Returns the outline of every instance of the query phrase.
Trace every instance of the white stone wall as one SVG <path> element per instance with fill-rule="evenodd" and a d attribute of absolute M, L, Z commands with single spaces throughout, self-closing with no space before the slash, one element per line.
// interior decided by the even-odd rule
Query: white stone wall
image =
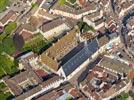
<path fill-rule="evenodd" d="M 64 23 L 62 24 L 61 25 L 50 30 L 46 32 L 44 32 L 40 30 L 41 34 L 47 39 L 49 39 L 53 37 L 55 37 L 61 34 L 62 32 L 63 34 L 63 31 L 71 29 Z"/>
<path fill-rule="evenodd" d="M 26 100 L 30 100 L 35 97 L 51 89 L 59 87 L 62 82 L 63 84 L 64 80 L 62 79 L 60 79 L 56 81 L 52 83 L 51 83 L 47 86 L 42 88 L 42 90 L 32 95 L 25 99 Z"/>
<path fill-rule="evenodd" d="M 93 26 L 95 29 L 96 30 L 100 29 L 101 27 L 105 26 L 105 23 L 103 22 L 100 24 L 96 26 L 94 22 L 85 17 L 84 16 L 83 21 L 86 22 L 89 26 Z"/>
<path fill-rule="evenodd" d="M 83 13 L 77 15 L 77 14 L 70 13 L 58 10 L 54 9 L 50 9 L 50 13 L 51 13 L 63 16 L 75 19 L 79 19 L 86 15 L 90 13 L 92 13 L 96 11 L 96 9 L 94 10 L 90 10 Z"/>

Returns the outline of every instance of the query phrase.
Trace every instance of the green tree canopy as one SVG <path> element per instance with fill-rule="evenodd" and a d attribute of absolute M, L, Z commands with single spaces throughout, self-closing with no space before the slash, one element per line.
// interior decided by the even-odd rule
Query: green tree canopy
<path fill-rule="evenodd" d="M 7 34 L 11 34 L 12 31 L 16 29 L 17 25 L 17 23 L 13 22 L 10 23 L 5 27 L 4 32 Z"/>
<path fill-rule="evenodd" d="M 9 4 L 9 0 L 0 0 L 0 12 L 1 12 L 7 8 L 5 7 Z"/>

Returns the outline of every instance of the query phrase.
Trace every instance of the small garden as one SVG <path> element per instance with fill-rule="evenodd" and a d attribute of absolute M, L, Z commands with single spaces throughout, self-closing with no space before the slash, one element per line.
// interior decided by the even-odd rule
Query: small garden
<path fill-rule="evenodd" d="M 37 7 L 40 6 L 36 3 L 32 3 L 32 5 L 31 3 L 32 9 Z"/>
<path fill-rule="evenodd" d="M 11 22 L 5 26 L 4 32 L 5 34 L 10 35 L 14 29 L 15 30 L 17 27 L 17 23 L 15 22 Z"/>
<path fill-rule="evenodd" d="M 0 36 L 0 78 L 3 78 L 1 77 L 8 74 L 12 74 L 16 72 L 17 71 L 17 67 L 18 65 L 16 61 L 14 61 L 10 55 L 12 55 L 16 50 L 14 46 L 12 35 L 11 32 L 12 34 L 13 30 L 15 30 L 17 26 L 17 24 L 13 22 L 9 23 L 6 27 L 5 25 L 4 31 Z"/>
<path fill-rule="evenodd" d="M 0 0 L 0 12 L 4 11 L 9 4 L 9 0 Z"/>
<path fill-rule="evenodd" d="M 0 92 L 0 98 L 3 98 L 0 100 L 9 100 L 9 97 L 13 95 L 9 92 L 4 93 Z"/>
<path fill-rule="evenodd" d="M 134 94 L 131 90 L 130 94 L 129 92 L 127 93 L 123 92 L 119 95 L 113 99 L 111 100 L 128 100 L 129 97 L 133 99 L 131 100 L 134 100 Z"/>
<path fill-rule="evenodd" d="M 66 0 L 60 0 L 58 1 L 61 6 L 65 4 L 66 2 Z"/>
<path fill-rule="evenodd" d="M 0 90 L 4 89 L 6 86 L 2 81 L 0 84 Z"/>
<path fill-rule="evenodd" d="M 11 75 L 17 72 L 18 71 L 17 66 L 18 68 L 18 64 L 17 61 L 15 61 L 10 58 L 6 55 L 2 54 L 0 54 L 0 60 L 1 58 L 0 63 L 0 78 L 2 78 L 2 76 L 7 75 Z"/>
<path fill-rule="evenodd" d="M 72 100 L 74 99 L 70 96 L 69 96 L 64 100 Z"/>
<path fill-rule="evenodd" d="M 15 51 L 14 43 L 13 42 L 13 38 L 11 32 L 12 34 L 13 30 L 15 30 L 17 26 L 17 24 L 13 22 L 9 23 L 6 27 L 5 25 L 4 31 L 0 36 L 0 54 L 4 52 L 8 54 L 8 55 L 12 55 Z"/>
<path fill-rule="evenodd" d="M 59 0 L 59 3 L 62 7 L 62 5 L 66 4 L 66 2 L 70 3 L 71 4 L 75 4 L 76 2 L 76 0 Z"/>
<path fill-rule="evenodd" d="M 12 95 L 9 91 L 8 93 L 7 86 L 2 82 L 0 84 L 0 99 L 4 100 L 8 100 Z M 5 90 L 6 92 L 4 92 Z M 6 90 L 7 90 L 7 91 L 6 91 Z"/>
<path fill-rule="evenodd" d="M 14 60 L 15 59 L 11 56 L 16 52 L 16 47 L 15 47 L 13 39 L 12 32 L 16 29 L 17 25 L 15 22 L 13 22 L 9 23 L 9 24 L 5 26 L 3 33 L 0 34 L 0 80 L 3 76 L 8 75 L 12 75 L 17 72 L 19 71 L 18 68 L 18 61 Z M 41 50 L 43 52 L 45 50 L 51 45 L 52 45 L 53 40 L 48 40 L 44 39 L 44 37 L 39 33 L 37 34 L 30 40 L 25 42 L 25 43 L 21 51 L 22 52 L 26 51 L 31 50 L 36 53 L 39 54 L 40 54 Z M 3 96 L 2 93 L 1 95 Z"/>
<path fill-rule="evenodd" d="M 23 46 L 23 51 L 26 51 L 31 50 L 35 53 L 40 54 L 40 52 L 42 49 L 46 49 L 52 44 L 52 40 L 49 40 L 49 41 L 45 39 L 44 38 L 41 34 L 42 33 L 38 33 L 38 34 L 35 35 L 37 36 L 33 36 L 35 37 L 31 40 L 24 43 L 26 44 Z"/>
<path fill-rule="evenodd" d="M 129 96 L 129 94 L 124 92 L 123 92 L 118 96 L 117 95 L 116 100 L 127 100 Z"/>

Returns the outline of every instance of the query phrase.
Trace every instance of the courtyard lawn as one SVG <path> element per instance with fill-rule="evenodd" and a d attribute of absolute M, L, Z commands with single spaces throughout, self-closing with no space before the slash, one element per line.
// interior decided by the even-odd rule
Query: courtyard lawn
<path fill-rule="evenodd" d="M 15 22 L 13 22 L 9 23 L 5 28 L 4 31 L 0 36 L 0 78 L 4 77 L 2 76 L 9 74 L 7 75 L 11 75 L 17 72 L 18 71 L 17 66 L 18 68 L 18 63 L 14 62 L 14 60 L 10 58 L 11 55 L 15 53 L 16 49 L 14 45 L 12 34 L 10 33 L 14 32 L 12 31 L 16 29 L 17 25 Z M 4 94 L 0 94 L 2 97 L 3 95 Z"/>
<path fill-rule="evenodd" d="M 32 9 L 40 6 L 36 3 L 32 3 L 32 5 L 31 3 Z"/>
<path fill-rule="evenodd" d="M 1 66 L 0 68 L 0 78 L 2 78 L 2 76 L 6 75 L 5 74 Z"/>
<path fill-rule="evenodd" d="M 4 52 L 5 52 L 10 55 L 12 55 L 16 50 L 16 48 L 15 48 L 12 36 L 7 36 L 9 37 L 6 37 L 2 43 L 3 44 L 0 44 L 2 47 Z"/>
<path fill-rule="evenodd" d="M 4 93 L 1 92 L 0 95 L 0 99 L 3 100 L 8 100 L 8 97 L 12 95 L 11 94 L 10 92 Z"/>
<path fill-rule="evenodd" d="M 51 41 L 49 41 L 45 40 L 43 36 L 39 33 L 38 35 L 34 37 L 31 41 L 26 42 L 24 46 L 23 47 L 23 51 L 31 50 L 36 53 L 39 54 L 42 48 L 45 47 L 45 48 L 49 47 L 50 44 L 51 46 Z"/>
<path fill-rule="evenodd" d="M 6 52 L 7 54 L 12 55 L 15 51 L 16 50 L 14 45 L 13 38 L 11 34 L 13 31 L 14 30 L 16 29 L 17 25 L 15 22 L 13 22 L 9 23 L 5 28 L 4 31 L 0 36 L 0 54 L 2 52 Z"/>
<path fill-rule="evenodd" d="M 1 13 L 4 9 L 5 10 L 9 3 L 9 0 L 0 0 L 0 11 Z"/>
<path fill-rule="evenodd" d="M 72 100 L 74 99 L 70 96 L 68 96 L 68 98 L 67 96 L 65 100 Z"/>
<path fill-rule="evenodd" d="M 14 73 L 18 71 L 17 66 L 19 65 L 17 64 L 8 57 L 5 55 L 0 54 L 0 72 L 1 70 L 0 74 L 1 76 L 0 77 L 4 76 L 2 75 L 8 75 L 6 74 L 11 75 Z"/>
<path fill-rule="evenodd" d="M 4 33 L 0 34 L 0 41 L 1 43 L 6 36 L 6 34 L 2 34 Z"/>
<path fill-rule="evenodd" d="M 10 92 L 3 93 L 5 92 L 3 91 L 7 91 L 4 89 L 8 87 L 2 82 L 0 84 L 0 98 L 1 100 L 5 100 L 9 99 L 10 96 L 12 96 Z"/>
<path fill-rule="evenodd" d="M 10 55 L 12 55 L 16 50 L 15 46 L 14 45 L 13 39 L 11 35 L 7 36 L 4 34 L 2 35 L 0 35 L 0 53 L 5 52 Z"/>
<path fill-rule="evenodd" d="M 5 26 L 4 33 L 8 34 L 12 34 L 10 33 L 17 28 L 17 23 L 13 22 L 9 23 L 6 27 Z"/>
<path fill-rule="evenodd" d="M 59 3 L 61 6 L 65 4 L 66 2 L 66 0 L 59 0 Z"/>
<path fill-rule="evenodd" d="M 6 36 L 8 35 L 2 34 L 0 36 L 0 78 L 2 78 L 2 76 L 9 74 L 11 74 L 17 71 L 17 66 L 19 66 L 10 59 L 12 58 L 7 57 L 13 54 L 16 50 L 14 46 L 12 36 L 10 35 Z"/>
<path fill-rule="evenodd" d="M 117 95 L 116 100 L 128 100 L 129 95 L 130 94 L 123 92 L 118 96 Z"/>
<path fill-rule="evenodd" d="M 2 81 L 0 84 L 0 89 L 2 89 L 6 87 L 6 86 Z"/>

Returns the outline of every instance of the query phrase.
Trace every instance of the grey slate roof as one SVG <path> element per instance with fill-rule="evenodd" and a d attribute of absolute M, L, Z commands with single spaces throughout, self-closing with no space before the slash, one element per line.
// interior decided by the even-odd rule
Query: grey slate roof
<path fill-rule="evenodd" d="M 73 71 L 77 69 L 81 64 L 89 58 L 91 57 L 91 55 L 97 51 L 99 47 L 98 43 L 96 39 L 92 40 L 94 41 L 88 42 L 87 41 L 87 46 L 83 46 L 85 47 L 81 50 L 75 55 L 67 62 L 62 66 L 64 72 L 66 76 L 70 75 Z"/>

